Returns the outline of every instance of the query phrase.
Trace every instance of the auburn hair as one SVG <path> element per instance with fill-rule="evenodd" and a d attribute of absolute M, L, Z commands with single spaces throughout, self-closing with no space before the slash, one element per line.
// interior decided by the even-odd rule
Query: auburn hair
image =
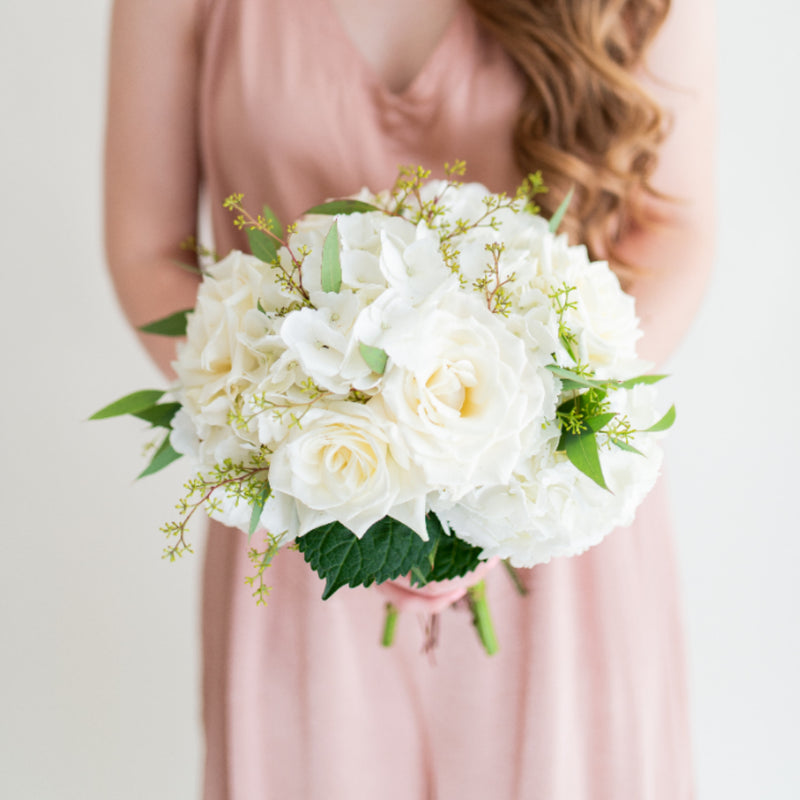
<path fill-rule="evenodd" d="M 649 183 L 668 122 L 662 109 L 637 81 L 634 73 L 642 67 L 646 50 L 668 13 L 671 0 L 468 0 L 480 24 L 501 44 L 521 72 L 526 85 L 513 135 L 514 158 L 523 175 L 540 170 L 551 191 L 536 198 L 546 214 L 551 215 L 572 186 L 575 193 L 562 227 L 573 240 L 586 243 L 592 258 L 609 259 L 622 278 L 634 269 L 617 254 L 618 240 L 627 223 L 646 223 L 638 197 L 659 195 Z"/>

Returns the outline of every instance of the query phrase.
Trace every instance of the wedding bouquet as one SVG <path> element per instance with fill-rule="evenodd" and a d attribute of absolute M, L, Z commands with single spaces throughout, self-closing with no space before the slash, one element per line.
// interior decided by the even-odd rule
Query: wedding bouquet
<path fill-rule="evenodd" d="M 265 600 L 264 572 L 276 550 L 291 543 L 326 582 L 325 599 L 343 586 L 367 586 L 407 576 L 415 587 L 466 575 L 494 556 L 516 567 L 528 567 L 587 550 L 617 526 L 627 524 L 657 477 L 660 463 L 659 434 L 673 423 L 674 408 L 659 418 L 652 384 L 664 376 L 646 375 L 635 350 L 640 333 L 633 303 L 605 262 L 590 262 L 586 249 L 555 233 L 568 201 L 548 223 L 530 199 L 543 189 L 539 175 L 532 175 L 512 198 L 460 180 L 465 165 L 456 163 L 442 180 L 430 180 L 422 168 L 403 170 L 392 190 L 329 202 L 313 208 L 284 231 L 269 208 L 255 218 L 246 213 L 239 194 L 225 200 L 239 228 L 246 230 L 252 254 L 233 252 L 204 271 L 195 307 L 143 328 L 152 332 L 184 336 L 174 366 L 179 380 L 168 403 L 158 391 L 135 392 L 95 414 L 96 418 L 130 413 L 168 431 L 144 475 L 187 453 L 199 466 L 179 505 L 180 519 L 165 526 L 171 559 L 189 550 L 186 525 L 197 509 L 250 534 L 264 530 L 266 547 L 250 549 L 257 573 L 250 579 L 258 600 Z M 486 650 L 496 650 L 480 581 L 468 594 Z"/>

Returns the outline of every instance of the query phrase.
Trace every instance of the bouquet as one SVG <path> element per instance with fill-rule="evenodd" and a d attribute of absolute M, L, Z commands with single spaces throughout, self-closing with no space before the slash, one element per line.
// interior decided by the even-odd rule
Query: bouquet
<path fill-rule="evenodd" d="M 263 530 L 265 546 L 249 550 L 257 573 L 249 579 L 258 602 L 266 599 L 265 571 L 280 546 L 295 546 L 325 582 L 324 599 L 343 586 L 367 586 L 407 576 L 414 587 L 464 576 L 492 557 L 521 568 L 584 552 L 617 526 L 627 524 L 657 477 L 660 463 L 659 434 L 673 423 L 674 407 L 660 417 L 652 384 L 664 377 L 643 374 L 647 367 L 635 354 L 640 333 L 633 303 L 605 262 L 590 262 L 585 248 L 556 233 L 569 197 L 549 222 L 540 216 L 532 198 L 545 189 L 538 174 L 529 177 L 514 196 L 490 193 L 483 185 L 459 182 L 465 164 L 457 162 L 437 181 L 421 168 L 402 170 L 393 189 L 323 203 L 284 230 L 268 207 L 255 218 L 245 210 L 241 194 L 224 201 L 247 234 L 252 254 L 235 251 L 204 270 L 195 308 L 144 327 L 146 331 L 186 337 L 173 364 L 179 380 L 166 403 L 160 391 L 135 392 L 98 412 L 94 418 L 132 414 L 167 432 L 144 474 L 152 473 L 185 453 L 199 464 L 178 507 L 181 518 L 165 525 L 170 559 L 188 551 L 187 524 L 198 509 L 251 535 Z M 497 650 L 481 581 L 467 595 L 486 651 Z M 385 639 L 390 640 L 395 610 L 390 609 Z"/>

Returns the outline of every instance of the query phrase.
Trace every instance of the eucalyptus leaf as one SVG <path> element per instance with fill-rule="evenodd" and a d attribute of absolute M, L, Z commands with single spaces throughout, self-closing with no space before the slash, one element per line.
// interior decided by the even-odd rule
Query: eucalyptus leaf
<path fill-rule="evenodd" d="M 89 417 L 90 420 L 96 420 L 129 414 L 136 414 L 145 410 L 151 407 L 164 395 L 165 391 L 155 390 L 140 390 L 127 395 L 115 401 L 96 412 Z"/>
<path fill-rule="evenodd" d="M 586 388 L 583 383 L 579 383 L 571 379 L 561 378 L 561 385 L 562 391 L 567 392 L 581 389 Z"/>
<path fill-rule="evenodd" d="M 616 437 L 609 437 L 612 444 L 618 448 L 624 451 L 644 456 L 642 452 L 633 446 L 622 440 Z"/>
<path fill-rule="evenodd" d="M 257 228 L 251 228 L 247 230 L 247 236 L 252 254 L 260 260 L 266 263 L 273 263 L 277 256 L 277 242 L 263 231 Z"/>
<path fill-rule="evenodd" d="M 261 515 L 265 505 L 271 493 L 271 488 L 269 482 L 265 481 L 261 492 L 253 505 L 248 533 L 251 537 L 258 527 Z"/>
<path fill-rule="evenodd" d="M 666 374 L 653 375 L 647 374 L 649 375 L 641 375 L 622 382 L 619 384 L 622 389 L 630 389 L 637 385 L 643 384 L 648 385 L 654 384 L 668 377 Z"/>
<path fill-rule="evenodd" d="M 676 417 L 676 412 L 674 404 L 659 421 L 645 430 L 647 432 L 653 432 L 664 431 L 670 428 L 674 424 Z"/>
<path fill-rule="evenodd" d="M 567 457 L 576 468 L 604 489 L 608 489 L 601 467 L 597 442 L 594 433 L 584 431 L 579 434 L 564 433 L 562 437 Z"/>
<path fill-rule="evenodd" d="M 564 382 L 569 382 L 571 386 L 579 386 L 589 388 L 607 389 L 613 382 L 589 379 L 575 371 L 568 368 L 561 367 L 555 364 L 549 364 L 545 367 Z"/>
<path fill-rule="evenodd" d="M 615 413 L 608 412 L 608 413 L 599 414 L 591 417 L 586 417 L 584 421 L 591 431 L 598 432 L 616 417 Z"/>
<path fill-rule="evenodd" d="M 164 468 L 174 461 L 182 457 L 182 455 L 173 449 L 171 445 L 169 435 L 168 435 L 157 450 L 146 469 L 140 473 L 137 479 L 156 473 Z"/>
<path fill-rule="evenodd" d="M 380 348 L 370 346 L 363 343 L 359 343 L 359 351 L 362 357 L 373 372 L 380 375 L 384 374 L 388 359 L 386 352 Z"/>
<path fill-rule="evenodd" d="M 132 412 L 132 415 L 149 423 L 154 427 L 172 428 L 171 423 L 174 416 L 181 407 L 179 402 L 157 404 L 136 412 Z"/>
<path fill-rule="evenodd" d="M 279 220 L 275 214 L 269 206 L 265 205 L 263 207 L 263 215 L 267 222 L 269 227 L 273 234 L 279 238 L 283 238 L 283 230 Z"/>
<path fill-rule="evenodd" d="M 376 206 L 362 201 L 351 199 L 340 199 L 327 202 L 313 207 L 307 210 L 305 214 L 335 215 L 342 214 L 346 215 L 354 213 L 362 213 L 382 210 Z"/>
<path fill-rule="evenodd" d="M 338 293 L 341 287 L 342 277 L 339 250 L 338 223 L 334 221 L 325 238 L 323 246 L 321 272 L 321 285 L 324 292 Z"/>
<path fill-rule="evenodd" d="M 568 209 L 574 194 L 574 185 L 569 191 L 551 219 L 549 225 L 549 229 L 551 233 L 556 233 Z"/>
<path fill-rule="evenodd" d="M 559 338 L 566 351 L 572 360 L 576 363 L 578 362 L 578 358 L 575 352 L 572 341 L 570 339 L 567 335 L 560 335 Z"/>
<path fill-rule="evenodd" d="M 174 337 L 186 336 L 187 322 L 187 315 L 195 309 L 186 309 L 169 315 L 163 318 L 139 327 L 138 330 L 145 333 Z"/>

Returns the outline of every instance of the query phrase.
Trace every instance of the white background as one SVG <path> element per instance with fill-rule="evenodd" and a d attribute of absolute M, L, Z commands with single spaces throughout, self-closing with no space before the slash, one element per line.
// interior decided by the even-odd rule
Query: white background
<path fill-rule="evenodd" d="M 3 509 L 0 554 L 0 797 L 40 800 L 134 798 L 181 800 L 198 796 L 201 749 L 198 700 L 197 623 L 199 556 L 172 566 L 160 561 L 159 525 L 168 517 L 181 483 L 180 468 L 136 485 L 143 431 L 135 422 L 85 423 L 97 406 L 132 389 L 161 384 L 118 312 L 103 265 L 100 241 L 100 172 L 108 0 L 0 2 L 0 255 L 0 494 Z M 720 6 L 719 244 L 716 271 L 705 306 L 670 369 L 681 422 L 670 438 L 671 482 L 682 569 L 691 669 L 695 749 L 701 798 L 792 800 L 800 796 L 800 761 L 797 757 L 800 660 L 798 565 L 798 380 L 794 357 L 798 328 L 798 141 L 800 137 L 796 83 L 800 67 L 795 31 L 800 17 L 792 0 L 725 0 Z"/>

